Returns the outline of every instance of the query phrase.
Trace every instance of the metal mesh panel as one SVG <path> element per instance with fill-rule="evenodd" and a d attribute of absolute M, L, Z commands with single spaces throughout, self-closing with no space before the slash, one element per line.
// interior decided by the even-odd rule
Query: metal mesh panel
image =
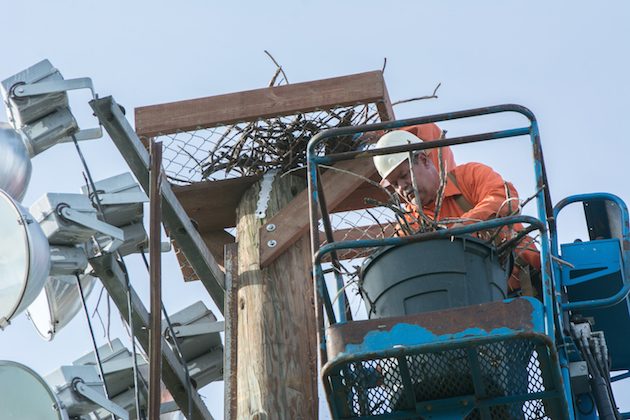
<path fill-rule="evenodd" d="M 396 221 L 392 211 L 384 207 L 374 207 L 374 208 L 335 213 L 330 215 L 332 229 L 336 232 L 336 241 L 350 240 L 381 239 L 392 235 L 384 231 L 385 226 Z M 365 310 L 366 304 L 369 312 L 370 302 L 365 300 L 365 296 L 361 291 L 359 279 L 360 269 L 365 257 L 374 252 L 377 248 L 361 248 L 339 253 L 342 260 L 340 274 L 344 284 L 353 319 L 363 319 L 367 317 Z M 322 268 L 332 270 L 326 277 L 332 281 L 334 268 L 329 264 L 324 264 Z M 368 228 L 380 224 L 383 228 Z M 322 245 L 326 243 L 325 236 L 322 235 Z M 331 292 L 337 288 L 330 287 Z M 320 232 L 324 227 L 320 225 Z M 340 297 L 336 296 L 335 300 Z"/>
<path fill-rule="evenodd" d="M 347 363 L 330 378 L 336 395 L 346 395 L 345 407 L 341 408 L 342 418 L 351 418 L 363 416 L 382 416 L 394 413 L 422 419 L 422 412 L 428 413 L 440 406 L 449 407 L 454 415 L 458 414 L 467 419 L 550 419 L 550 407 L 556 407 L 557 401 L 548 398 L 543 401 L 540 392 L 557 390 L 557 384 L 552 384 L 550 378 L 542 376 L 541 363 L 549 364 L 548 350 L 532 341 L 521 339 L 513 339 L 470 347 L 462 347 L 441 351 L 406 355 L 399 358 L 388 358 Z M 485 405 L 476 405 L 480 401 L 485 401 Z"/>
<path fill-rule="evenodd" d="M 306 165 L 306 147 L 308 142 L 314 135 L 326 129 L 379 122 L 380 118 L 375 104 L 361 104 L 361 105 L 324 110 L 280 117 L 264 118 L 250 122 L 244 122 L 226 126 L 175 133 L 158 137 L 163 143 L 163 164 L 166 175 L 171 183 L 182 185 L 208 180 L 217 180 L 252 175 L 258 175 L 272 169 L 278 169 L 283 173 Z M 350 138 L 333 138 L 322 144 L 320 154 L 327 154 L 352 150 L 363 146 Z"/>

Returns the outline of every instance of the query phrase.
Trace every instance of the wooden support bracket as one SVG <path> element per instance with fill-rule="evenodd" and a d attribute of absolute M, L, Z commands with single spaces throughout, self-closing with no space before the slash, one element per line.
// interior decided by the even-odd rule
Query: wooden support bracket
<path fill-rule="evenodd" d="M 260 227 L 260 267 L 266 267 L 309 230 L 309 201 L 308 190 L 304 190 L 277 214 L 268 221 L 266 225 Z M 353 176 L 334 170 L 329 170 L 321 176 L 323 188 L 327 192 L 326 197 L 329 210 L 335 209 L 348 196 L 365 182 L 363 178 L 370 178 L 375 174 L 376 170 L 371 161 L 366 159 L 358 159 L 340 162 L 336 167 L 345 171 L 354 173 L 359 176 Z M 268 245 L 276 244 L 272 247 Z"/>

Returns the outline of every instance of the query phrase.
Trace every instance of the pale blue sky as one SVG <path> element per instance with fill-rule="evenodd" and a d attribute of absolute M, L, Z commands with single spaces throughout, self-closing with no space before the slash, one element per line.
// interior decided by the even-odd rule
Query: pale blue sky
<path fill-rule="evenodd" d="M 283 66 L 291 83 L 380 69 L 385 56 L 388 61 L 385 78 L 393 101 L 430 93 L 440 81 L 439 100 L 397 106 L 398 118 L 504 103 L 519 103 L 532 109 L 539 119 L 553 201 L 575 193 L 609 191 L 630 202 L 625 170 L 630 150 L 627 117 L 630 107 L 630 33 L 630 2 L 538 1 L 519 2 L 489 1 L 460 2 L 456 1 L 268 1 L 264 2 L 160 1 L 3 1 L 0 7 L 0 27 L 3 37 L 0 62 L 0 80 L 46 57 L 68 78 L 90 76 L 100 96 L 111 95 L 126 108 L 131 119 L 134 107 L 257 88 L 266 86 L 275 68 L 262 51 L 268 49 Z M 51 343 L 42 342 L 23 315 L 0 336 L 0 358 L 24 362 L 42 374 L 69 363 L 91 349 L 84 320 L 79 317 Z M 24 201 L 27 206 L 46 191 L 77 192 L 82 183 L 81 166 L 71 145 L 61 145 L 35 158 L 32 182 Z M 517 185 L 523 196 L 532 192 L 528 147 L 486 143 L 455 150 L 457 162 L 479 160 L 488 163 Z M 82 146 L 96 180 L 125 171 L 125 164 L 107 137 Z M 170 255 L 165 258 L 165 303 L 170 311 L 178 310 L 204 294 L 199 284 L 183 284 Z M 84 128 L 93 125 L 85 95 L 74 95 L 73 109 Z M 204 391 L 214 415 L 221 417 L 223 395 L 219 385 Z M 134 284 L 145 297 L 147 277 L 137 261 L 131 261 Z M 471 126 L 451 124 L 451 133 L 465 132 Z M 630 390 L 620 399 L 630 411 Z M 123 334 L 118 327 L 114 336 Z"/>

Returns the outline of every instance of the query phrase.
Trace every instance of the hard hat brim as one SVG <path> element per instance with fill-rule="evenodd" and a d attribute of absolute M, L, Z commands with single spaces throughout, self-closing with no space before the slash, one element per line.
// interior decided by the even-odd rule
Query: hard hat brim
<path fill-rule="evenodd" d="M 403 164 L 408 161 L 405 159 L 400 162 L 400 163 L 389 170 L 382 178 L 379 184 L 383 187 L 388 187 L 393 185 L 387 178 L 393 173 Z"/>

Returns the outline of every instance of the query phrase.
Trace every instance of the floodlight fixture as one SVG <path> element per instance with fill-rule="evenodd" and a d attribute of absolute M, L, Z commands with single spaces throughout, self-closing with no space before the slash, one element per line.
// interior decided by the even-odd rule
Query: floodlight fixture
<path fill-rule="evenodd" d="M 93 256 L 102 251 L 111 252 L 116 251 L 122 256 L 137 252 L 147 244 L 147 235 L 143 223 L 143 203 L 149 200 L 131 175 L 127 173 L 94 183 L 98 196 L 98 205 L 94 195 L 87 193 L 91 190 L 83 186 L 83 194 L 63 194 L 49 193 L 36 202 L 31 208 L 49 241 L 51 265 L 48 280 L 37 298 L 28 308 L 28 315 L 40 335 L 46 340 L 52 340 L 57 333 L 74 318 L 81 308 L 80 292 L 77 287 L 77 275 L 85 296 L 89 295 L 96 280 L 89 274 L 88 255 Z M 97 205 L 103 210 L 102 214 L 97 214 Z"/>
<path fill-rule="evenodd" d="M 4 191 L 0 190 L 0 329 L 5 328 L 13 318 L 27 308 L 35 299 L 40 292 L 48 275 L 50 267 L 50 257 L 49 244 L 41 227 L 27 211 Z"/>
<path fill-rule="evenodd" d="M 98 201 L 102 209 L 102 215 L 103 221 L 115 226 L 120 227 L 143 221 L 143 204 L 149 201 L 148 197 L 130 173 L 124 173 L 95 182 L 94 186 L 98 195 Z M 90 192 L 89 186 L 82 186 L 81 190 L 83 194 L 91 194 L 90 197 L 95 207 L 97 198 L 93 196 L 94 192 Z"/>
<path fill-rule="evenodd" d="M 71 141 L 73 136 L 76 140 L 84 140 L 102 137 L 102 131 L 100 127 L 84 130 L 79 129 L 77 122 L 70 109 L 67 91 L 79 89 L 90 89 L 93 98 L 97 98 L 90 78 L 82 78 L 65 80 L 59 71 L 47 60 L 42 60 L 34 65 L 0 82 L 0 92 L 5 103 L 10 124 L 21 134 L 30 156 L 33 157 L 58 143 Z"/>
<path fill-rule="evenodd" d="M 113 240 L 105 251 L 112 252 L 124 242 L 124 232 L 119 228 L 98 220 L 97 212 L 87 196 L 81 194 L 47 193 L 33 204 L 30 208 L 31 212 L 42 228 L 51 245 L 73 245 L 85 243 L 97 233 L 110 236 Z"/>
<path fill-rule="evenodd" d="M 0 188 L 18 201 L 21 201 L 26 191 L 31 175 L 32 167 L 28 151 L 19 133 L 12 128 L 9 124 L 0 122 Z"/>
<path fill-rule="evenodd" d="M 124 420 L 129 420 L 129 412 L 107 398 L 104 393 L 103 383 L 95 366 L 91 365 L 73 365 L 71 366 L 63 366 L 46 376 L 47 382 L 54 387 L 57 397 L 68 414 L 72 418 L 80 418 L 98 409 L 104 409 L 118 418 Z"/>
<path fill-rule="evenodd" d="M 94 206 L 99 208 L 103 211 L 98 217 L 105 222 L 121 229 L 124 233 L 125 242 L 116 250 L 123 256 L 138 252 L 141 248 L 148 248 L 148 237 L 143 222 L 143 204 L 148 202 L 148 198 L 142 189 L 130 173 L 123 173 L 94 183 L 96 194 L 87 186 L 81 187 L 82 193 L 89 196 Z M 95 237 L 101 248 L 106 248 L 111 241 L 111 237 L 100 234 Z"/>
<path fill-rule="evenodd" d="M 209 383 L 222 378 L 223 362 L 223 346 L 219 332 L 224 331 L 224 321 L 218 321 L 213 313 L 207 308 L 203 302 L 199 301 L 168 317 L 173 327 L 173 337 L 167 329 L 163 333 L 174 347 L 176 341 L 182 356 L 188 367 L 191 377 L 196 381 L 198 389 Z M 162 325 L 167 325 L 164 319 Z"/>
<path fill-rule="evenodd" d="M 224 321 L 218 321 L 212 312 L 207 308 L 203 302 L 199 301 L 168 317 L 173 327 L 173 334 L 164 333 L 176 353 L 175 340 L 177 344 L 190 375 L 196 386 L 190 390 L 194 391 L 214 381 L 222 379 L 223 359 L 223 348 L 220 333 L 224 328 Z M 109 344 L 102 346 L 98 350 L 107 384 L 110 398 L 115 403 L 131 413 L 135 407 L 133 372 L 133 358 L 131 352 L 124 347 L 119 339 L 115 339 Z M 139 356 L 135 356 L 140 376 L 146 381 L 148 377 L 148 362 Z M 90 352 L 72 363 L 75 365 L 96 364 L 94 352 Z M 165 401 L 160 409 L 162 413 L 177 410 L 177 407 Z M 96 418 L 105 418 L 106 413 L 101 410 L 96 410 Z M 142 407 L 146 408 L 147 400 L 140 393 Z M 166 328 L 167 322 L 163 319 L 162 323 Z"/>
<path fill-rule="evenodd" d="M 68 420 L 68 416 L 54 392 L 42 377 L 26 366 L 12 361 L 0 361 L 0 404 L 3 420 L 37 419 L 42 420 Z"/>
<path fill-rule="evenodd" d="M 76 277 L 71 275 L 62 275 L 49 277 L 40 293 L 32 304 L 28 307 L 27 314 L 41 337 L 47 341 L 51 341 L 59 331 L 63 328 L 75 317 L 82 307 L 79 290 L 78 290 Z M 88 274 L 84 274 L 79 277 L 84 295 L 88 296 L 93 289 L 96 282 L 96 278 Z"/>
<path fill-rule="evenodd" d="M 110 400 L 127 411 L 131 412 L 135 411 L 134 384 L 133 371 L 133 359 L 132 354 L 122 343 L 120 339 L 116 338 L 109 343 L 98 348 L 98 352 L 103 368 L 103 372 L 108 389 L 108 393 Z M 90 366 L 95 367 L 97 362 L 95 357 L 94 352 L 90 352 L 71 363 L 75 366 Z M 135 359 L 141 375 L 145 378 L 148 376 L 148 363 L 138 354 Z M 102 410 L 96 410 L 93 416 L 97 418 L 107 418 L 107 413 Z M 146 400 L 142 398 L 141 392 L 141 399 L 143 404 L 146 404 Z"/>

